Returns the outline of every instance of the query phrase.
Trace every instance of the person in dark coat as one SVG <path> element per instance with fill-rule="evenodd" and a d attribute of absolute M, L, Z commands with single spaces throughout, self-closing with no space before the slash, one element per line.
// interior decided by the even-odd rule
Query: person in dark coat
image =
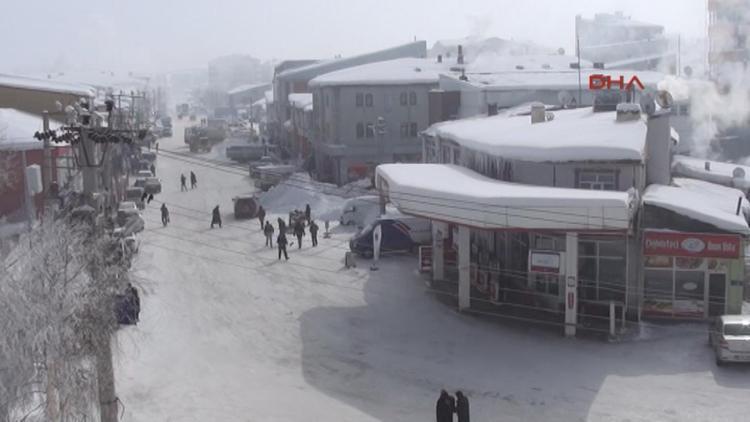
<path fill-rule="evenodd" d="M 437 400 L 436 407 L 436 422 L 453 422 L 453 414 L 455 410 L 455 402 L 453 397 L 448 394 L 446 390 L 441 390 L 439 399 Z"/>
<path fill-rule="evenodd" d="M 138 292 L 136 288 L 129 282 L 126 291 L 131 307 L 132 315 L 135 322 L 139 322 L 140 304 L 140 300 Z"/>
<path fill-rule="evenodd" d="M 148 193 L 146 193 L 145 190 L 141 197 L 141 201 L 142 203 L 146 203 L 146 201 L 148 197 Z"/>
<path fill-rule="evenodd" d="M 162 203 L 161 210 L 161 219 L 164 226 L 166 226 L 169 221 L 169 212 L 167 207 L 165 203 Z"/>
<path fill-rule="evenodd" d="M 311 220 L 311 208 L 309 204 L 306 204 L 305 211 L 305 219 L 307 222 L 309 224 Z"/>
<path fill-rule="evenodd" d="M 191 189 L 193 189 L 197 187 L 197 178 L 194 172 L 192 171 L 190 171 L 190 177 L 191 185 Z"/>
<path fill-rule="evenodd" d="M 215 224 L 218 224 L 221 229 L 222 226 L 221 217 L 219 209 L 218 205 L 213 209 L 212 214 L 211 228 L 213 229 Z"/>
<path fill-rule="evenodd" d="M 151 202 L 154 198 L 153 193 L 151 193 L 148 195 L 147 204 Z"/>
<path fill-rule="evenodd" d="M 285 235 L 284 233 L 280 233 L 277 238 L 278 256 L 278 260 L 280 260 L 283 252 L 283 254 L 286 260 L 289 260 L 286 248 L 287 244 L 287 240 Z"/>
<path fill-rule="evenodd" d="M 155 177 L 156 173 L 156 169 L 154 164 L 152 163 L 150 166 L 150 170 L 153 176 L 154 175 Z"/>
<path fill-rule="evenodd" d="M 258 218 L 260 223 L 261 229 L 264 229 L 264 221 L 266 214 L 266 212 L 262 205 L 259 208 L 257 215 Z"/>
<path fill-rule="evenodd" d="M 286 224 L 284 220 L 280 217 L 277 220 L 279 228 L 279 233 L 281 234 L 285 234 L 286 232 Z"/>
<path fill-rule="evenodd" d="M 265 226 L 263 231 L 266 238 L 266 246 L 273 247 L 272 241 L 273 239 L 274 229 L 271 223 L 267 221 L 266 223 L 265 221 Z"/>
<path fill-rule="evenodd" d="M 186 186 L 186 178 L 184 174 L 181 174 L 180 178 L 181 182 L 181 192 L 186 191 L 188 190 Z"/>
<path fill-rule="evenodd" d="M 315 247 L 318 245 L 317 236 L 319 228 L 315 222 L 311 220 L 310 222 L 309 229 L 311 236 L 312 242 L 312 246 Z"/>
<path fill-rule="evenodd" d="M 456 406 L 457 422 L 470 422 L 470 418 L 469 403 L 468 399 L 460 390 L 456 392 Z"/>
<path fill-rule="evenodd" d="M 301 249 L 302 239 L 303 236 L 305 235 L 304 224 L 301 220 L 299 220 L 295 223 L 294 228 L 294 235 L 297 237 L 298 241 L 298 249 Z"/>

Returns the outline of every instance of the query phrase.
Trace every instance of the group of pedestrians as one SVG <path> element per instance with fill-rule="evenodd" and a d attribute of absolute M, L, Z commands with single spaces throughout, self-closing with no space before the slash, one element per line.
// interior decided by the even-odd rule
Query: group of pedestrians
<path fill-rule="evenodd" d="M 197 186 L 197 178 L 194 172 L 190 170 L 190 181 L 191 185 L 190 190 L 195 189 Z M 187 191 L 188 189 L 186 184 L 187 180 L 187 179 L 183 172 L 180 177 L 181 185 L 181 192 Z"/>
<path fill-rule="evenodd" d="M 456 391 L 456 397 L 451 396 L 446 390 L 442 390 L 436 404 L 436 422 L 453 422 L 453 415 L 456 414 L 458 422 L 470 422 L 469 403 L 468 398 L 464 395 L 462 391 Z"/>
<path fill-rule="evenodd" d="M 318 241 L 317 236 L 319 231 L 319 227 L 311 217 L 311 209 L 308 203 L 305 209 L 304 219 L 296 218 L 297 213 L 291 212 L 288 224 L 280 216 L 277 220 L 278 230 L 278 234 L 276 238 L 276 246 L 278 250 L 278 258 L 280 261 L 282 254 L 287 261 L 289 259 L 287 249 L 290 243 L 287 238 L 287 228 L 290 227 L 292 233 L 297 239 L 298 250 L 302 248 L 302 239 L 306 234 L 306 227 L 310 234 L 313 248 L 318 245 Z M 273 224 L 269 221 L 265 221 L 266 213 L 264 208 L 260 205 L 257 215 L 260 225 L 265 237 L 265 247 L 274 248 L 273 241 L 275 230 Z"/>

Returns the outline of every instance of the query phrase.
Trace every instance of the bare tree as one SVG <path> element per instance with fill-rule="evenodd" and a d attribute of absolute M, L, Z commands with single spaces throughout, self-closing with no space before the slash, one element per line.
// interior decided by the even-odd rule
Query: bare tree
<path fill-rule="evenodd" d="M 127 275 L 126 270 L 110 258 L 111 240 L 95 231 L 72 226 L 63 221 L 49 218 L 20 240 L 18 245 L 0 264 L 0 352 L 0 420 L 20 419 L 19 412 L 31 413 L 35 411 L 44 415 L 44 419 L 51 421 L 77 420 L 97 413 L 111 413 L 111 407 L 116 409 L 111 361 L 110 338 L 117 325 L 112 304 Z M 112 396 L 105 399 L 100 394 L 104 385 Z M 110 370 L 105 374 L 100 370 L 108 365 Z"/>

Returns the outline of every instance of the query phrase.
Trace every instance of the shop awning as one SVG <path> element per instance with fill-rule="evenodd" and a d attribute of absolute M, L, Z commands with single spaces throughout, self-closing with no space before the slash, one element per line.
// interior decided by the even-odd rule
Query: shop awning
<path fill-rule="evenodd" d="M 377 184 L 382 194 L 402 212 L 437 220 L 491 230 L 534 229 L 570 231 L 625 231 L 629 229 L 636 199 L 632 193 L 624 192 L 600 191 L 534 186 L 504 182 L 489 178 L 463 167 L 443 164 L 385 164 L 377 167 Z"/>

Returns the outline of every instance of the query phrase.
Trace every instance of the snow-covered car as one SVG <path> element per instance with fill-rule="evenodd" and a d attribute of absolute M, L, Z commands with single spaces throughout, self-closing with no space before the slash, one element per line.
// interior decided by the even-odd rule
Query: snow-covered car
<path fill-rule="evenodd" d="M 142 199 L 143 194 L 144 190 L 142 187 L 134 187 L 136 186 L 126 189 L 125 198 L 127 201 L 131 201 L 136 203 L 138 209 L 144 209 L 145 207 L 144 201 Z"/>
<path fill-rule="evenodd" d="M 281 163 L 280 161 L 272 156 L 267 155 L 262 157 L 256 161 L 249 163 L 249 171 L 250 177 L 258 177 L 258 168 L 263 166 L 276 165 Z"/>
<path fill-rule="evenodd" d="M 724 315 L 715 318 L 711 325 L 708 338 L 709 344 L 713 348 L 717 365 L 722 365 L 726 362 L 750 362 L 750 315 Z"/>
<path fill-rule="evenodd" d="M 147 178 L 143 177 L 140 177 L 136 179 L 133 185 L 133 187 L 143 188 L 145 189 Z"/>
<path fill-rule="evenodd" d="M 150 170 L 139 170 L 136 175 L 137 178 L 149 178 L 154 176 L 151 172 Z"/>
<path fill-rule="evenodd" d="M 155 162 L 157 157 L 155 152 L 147 151 L 141 153 L 141 158 L 144 160 L 148 161 L 149 163 L 153 163 Z"/>
<path fill-rule="evenodd" d="M 126 224 L 127 220 L 133 217 L 138 217 L 140 216 L 138 208 L 135 202 L 129 201 L 124 201 L 119 204 L 117 215 L 117 223 L 119 226 L 123 226 Z"/>
<path fill-rule="evenodd" d="M 160 179 L 154 177 L 150 177 L 145 180 L 144 186 L 144 191 L 149 194 L 155 194 L 160 193 L 162 188 Z"/>

